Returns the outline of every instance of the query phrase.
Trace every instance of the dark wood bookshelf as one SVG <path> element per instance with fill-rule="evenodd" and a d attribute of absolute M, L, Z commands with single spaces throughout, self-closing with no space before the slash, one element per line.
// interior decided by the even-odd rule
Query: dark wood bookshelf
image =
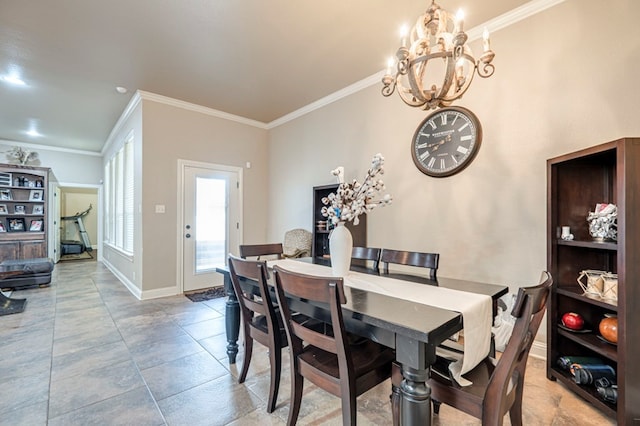
<path fill-rule="evenodd" d="M 637 303 L 640 298 L 640 222 L 637 218 L 640 207 L 640 138 L 624 138 L 547 160 L 547 264 L 555 280 L 548 306 L 547 331 L 547 378 L 557 380 L 614 419 L 621 425 L 634 424 L 640 417 L 640 313 Z M 556 362 L 560 356 L 596 356 L 616 370 L 618 390 L 617 405 L 602 401 L 593 385 L 577 385 L 569 372 L 560 368 Z M 595 242 L 589 234 L 587 216 L 597 203 L 613 203 L 618 207 L 617 230 L 617 241 Z M 590 269 L 615 273 L 618 277 L 618 302 L 585 295 L 577 280 L 581 271 Z M 604 341 L 599 334 L 599 323 L 607 315 L 618 315 L 618 341 L 616 345 Z M 578 333 L 566 330 L 560 326 L 562 315 L 567 312 L 576 312 L 584 317 L 587 333 Z M 561 226 L 569 226 L 576 239 L 567 241 L 559 238 Z"/>

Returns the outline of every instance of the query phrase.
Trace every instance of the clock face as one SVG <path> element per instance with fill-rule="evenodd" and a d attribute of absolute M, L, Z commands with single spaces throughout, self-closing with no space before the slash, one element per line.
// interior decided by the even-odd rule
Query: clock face
<path fill-rule="evenodd" d="M 482 135 L 480 124 L 476 116 L 469 110 L 459 107 L 447 107 L 430 114 L 419 126 L 414 135 L 412 143 L 412 154 L 413 160 L 418 169 L 429 176 L 438 177 L 444 177 L 452 175 L 464 169 L 475 157 L 481 145 Z"/>

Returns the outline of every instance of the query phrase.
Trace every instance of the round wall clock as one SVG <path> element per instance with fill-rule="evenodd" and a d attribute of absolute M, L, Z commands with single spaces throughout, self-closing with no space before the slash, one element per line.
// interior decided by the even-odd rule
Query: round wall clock
<path fill-rule="evenodd" d="M 434 177 L 447 177 L 459 172 L 469 165 L 479 150 L 482 139 L 482 132 L 479 120 L 471 111 L 461 107 L 447 107 L 430 114 L 418 127 L 414 135 L 411 147 L 413 160 L 417 168 L 427 175 Z"/>

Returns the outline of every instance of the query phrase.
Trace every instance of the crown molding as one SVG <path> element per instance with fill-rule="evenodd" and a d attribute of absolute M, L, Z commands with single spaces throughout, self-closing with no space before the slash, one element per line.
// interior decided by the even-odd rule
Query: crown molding
<path fill-rule="evenodd" d="M 263 129 L 267 128 L 266 123 L 261 122 L 221 111 L 212 108 L 206 107 L 188 102 L 175 99 L 161 95 L 143 91 L 137 91 L 143 100 L 148 100 L 172 106 L 183 109 L 192 111 L 243 124 Z"/>
<path fill-rule="evenodd" d="M 279 126 L 320 108 L 365 89 L 381 82 L 384 71 L 381 71 L 329 95 L 277 119 L 268 123 L 266 126 L 267 129 L 271 129 Z"/>
<path fill-rule="evenodd" d="M 58 147 L 46 145 L 39 144 L 27 143 L 3 139 L 0 139 L 0 145 L 12 145 L 21 147 L 26 148 L 49 151 L 58 152 L 68 153 L 100 157 L 102 155 L 100 152 L 74 149 Z"/>
<path fill-rule="evenodd" d="M 111 131 L 100 153 L 102 157 L 115 142 L 115 135 L 119 133 L 123 126 L 126 121 L 128 120 L 132 113 L 138 106 L 142 99 L 140 91 L 136 91 L 134 95 L 129 102 L 121 115 Z"/>
<path fill-rule="evenodd" d="M 491 33 L 507 27 L 544 11 L 566 1 L 567 0 L 533 0 L 514 9 L 473 28 L 468 31 L 467 34 L 470 40 L 480 39 L 485 28 L 487 28 Z"/>

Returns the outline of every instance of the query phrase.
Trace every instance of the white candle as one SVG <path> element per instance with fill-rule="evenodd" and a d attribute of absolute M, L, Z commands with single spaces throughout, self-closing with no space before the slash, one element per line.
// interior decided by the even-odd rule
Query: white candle
<path fill-rule="evenodd" d="M 490 45 L 489 32 L 487 28 L 485 26 L 483 33 L 483 44 L 484 52 L 486 52 L 490 50 Z"/>
<path fill-rule="evenodd" d="M 393 67 L 395 63 L 395 60 L 392 58 L 394 57 L 389 57 L 387 61 L 387 69 L 386 73 L 387 75 L 391 75 Z"/>
<path fill-rule="evenodd" d="M 463 78 L 463 69 L 464 61 L 461 57 L 456 63 L 455 71 L 456 79 L 459 80 L 462 76 Z"/>
<path fill-rule="evenodd" d="M 409 31 L 408 25 L 404 24 L 401 28 L 400 30 L 401 42 L 401 46 L 403 47 L 407 47 L 407 38 Z"/>
<path fill-rule="evenodd" d="M 456 14 L 455 18 L 454 33 L 462 32 L 463 31 L 464 13 L 462 9 L 459 9 Z"/>

